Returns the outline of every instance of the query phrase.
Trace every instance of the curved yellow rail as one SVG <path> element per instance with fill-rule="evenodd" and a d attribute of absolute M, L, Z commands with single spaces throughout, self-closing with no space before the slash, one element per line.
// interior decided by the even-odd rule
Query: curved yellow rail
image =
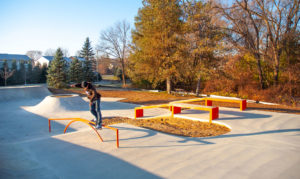
<path fill-rule="evenodd" d="M 71 124 L 78 121 L 82 122 L 86 124 L 92 128 L 96 133 L 101 141 L 103 142 L 103 139 L 102 138 L 96 129 L 89 124 L 94 122 L 87 121 L 89 120 L 82 119 L 78 118 L 80 119 L 75 119 L 69 122 L 67 126 L 65 127 L 64 132 L 65 134 L 66 132 L 66 131 Z"/>
<path fill-rule="evenodd" d="M 103 140 L 101 136 L 98 132 L 91 124 L 95 125 L 95 122 L 92 122 L 88 120 L 80 118 L 65 118 L 51 119 L 52 118 L 48 119 L 49 128 L 49 132 L 51 132 L 51 121 L 54 120 L 71 120 L 67 125 L 64 130 L 64 132 L 65 134 L 68 128 L 72 123 L 77 122 L 77 121 L 82 122 L 86 124 L 92 128 L 96 133 L 99 139 L 103 142 Z M 116 143 L 118 149 L 119 147 L 119 130 L 116 128 L 108 126 L 103 126 L 103 127 L 116 131 Z"/>

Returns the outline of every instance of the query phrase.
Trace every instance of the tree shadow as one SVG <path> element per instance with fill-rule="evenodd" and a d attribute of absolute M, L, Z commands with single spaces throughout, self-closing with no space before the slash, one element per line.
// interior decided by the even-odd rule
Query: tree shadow
<path fill-rule="evenodd" d="M 31 141 L 24 143 L 3 146 L 0 155 L 0 178 L 77 178 L 152 178 L 162 178 L 148 171 L 121 159 L 106 153 L 71 143 L 55 138 L 48 138 L 41 140 Z M 12 166 L 12 161 L 14 162 L 13 167 Z"/>
<path fill-rule="evenodd" d="M 211 137 L 193 138 L 187 138 L 183 137 L 182 139 L 183 140 L 178 142 L 183 143 L 184 143 L 192 141 L 197 142 L 203 143 L 203 140 L 217 139 L 228 138 L 240 137 L 253 136 L 261 135 L 274 134 L 286 133 L 293 132 L 300 132 L 300 128 L 296 128 L 294 129 L 286 129 L 272 130 L 257 132 L 250 133 L 236 134 L 228 134 L 217 136 Z M 215 144 L 211 142 L 210 142 L 210 144 Z M 299 135 L 298 133 L 297 135 Z"/>

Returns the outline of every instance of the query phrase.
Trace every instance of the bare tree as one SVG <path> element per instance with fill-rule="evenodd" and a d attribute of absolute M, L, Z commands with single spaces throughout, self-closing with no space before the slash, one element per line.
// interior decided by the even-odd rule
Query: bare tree
<path fill-rule="evenodd" d="M 44 53 L 45 56 L 54 56 L 56 52 L 56 50 L 54 49 L 48 48 L 50 49 L 47 49 Z"/>
<path fill-rule="evenodd" d="M 125 71 L 126 69 L 125 65 L 129 52 L 129 40 L 130 26 L 128 22 L 124 20 L 122 22 L 118 22 L 112 27 L 106 30 L 101 32 L 100 41 L 99 45 L 97 47 L 98 50 L 103 53 L 106 54 L 111 57 L 116 58 L 118 59 L 121 64 L 122 70 L 122 79 L 123 87 L 126 87 L 126 81 L 125 77 L 126 77 Z"/>
<path fill-rule="evenodd" d="M 224 27 L 228 32 L 228 40 L 239 50 L 252 54 L 255 59 L 256 60 L 260 83 L 262 89 L 266 88 L 265 81 L 262 66 L 261 59 L 262 61 L 261 53 L 261 49 L 262 44 L 261 44 L 263 36 L 263 27 L 261 19 L 250 9 L 256 8 L 254 4 L 249 2 L 248 0 L 244 0 L 240 1 L 236 0 L 231 7 L 227 7 L 220 5 L 215 6 L 220 10 L 222 15 L 226 18 L 228 23 L 226 27 Z"/>
<path fill-rule="evenodd" d="M 9 71 L 7 65 L 5 65 L 3 70 L 0 71 L 0 74 L 2 78 L 3 78 L 5 82 L 5 87 L 7 84 L 7 79 L 9 78 L 14 74 L 15 70 Z"/>
<path fill-rule="evenodd" d="M 280 71 L 280 60 L 283 51 L 287 49 L 287 44 L 291 41 L 293 37 L 297 37 L 297 31 L 299 32 L 298 22 L 300 17 L 299 8 L 300 1 L 294 0 L 236 0 L 230 7 L 218 6 L 217 7 L 227 20 L 229 24 L 227 28 L 232 34 L 231 39 L 235 46 L 253 55 L 257 62 L 257 67 L 259 74 L 260 82 L 263 89 L 265 86 L 265 81 L 261 65 L 261 58 L 268 59 L 273 66 L 274 73 L 274 85 L 278 84 Z"/>
<path fill-rule="evenodd" d="M 30 50 L 32 51 L 28 51 L 27 50 L 26 55 L 35 61 L 39 59 L 42 55 L 42 52 L 37 50 Z"/>
<path fill-rule="evenodd" d="M 299 8 L 300 0 L 254 0 L 258 7 L 258 10 L 251 10 L 254 14 L 261 18 L 266 28 L 267 36 L 266 42 L 269 42 L 265 45 L 270 48 L 271 53 L 265 55 L 269 55 L 273 62 L 274 70 L 274 81 L 276 86 L 279 80 L 280 64 L 280 58 L 283 52 L 286 47 L 288 42 L 292 40 L 291 38 L 296 33 L 300 16 Z"/>

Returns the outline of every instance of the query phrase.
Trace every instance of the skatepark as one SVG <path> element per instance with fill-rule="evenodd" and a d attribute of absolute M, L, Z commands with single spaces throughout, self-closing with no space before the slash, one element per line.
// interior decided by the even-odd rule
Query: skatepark
<path fill-rule="evenodd" d="M 59 98 L 52 95 L 45 86 L 21 86 L 19 87 L 0 87 L 0 178 L 300 178 L 300 115 L 251 110 L 240 111 L 240 109 L 220 107 L 219 117 L 216 121 L 229 125 L 232 131 L 224 135 L 213 137 L 185 137 L 167 134 L 144 128 L 137 127 L 124 123 L 111 125 L 119 130 L 119 138 L 120 145 L 117 149 L 115 145 L 116 140 L 114 131 L 104 128 L 99 132 L 105 142 L 100 142 L 93 130 L 88 126 L 80 122 L 70 125 L 66 134 L 62 133 L 69 121 L 52 121 L 51 134 L 48 130 L 48 118 L 77 118 L 92 119 L 86 99 L 75 95 Z M 103 117 L 123 117 L 134 118 L 134 108 L 140 105 L 119 102 L 120 98 L 101 98 L 101 109 Z M 157 116 L 171 112 L 165 109 L 157 108 L 147 110 L 145 116 L 150 115 Z M 193 117 L 201 116 L 194 110 L 187 110 L 179 115 Z"/>

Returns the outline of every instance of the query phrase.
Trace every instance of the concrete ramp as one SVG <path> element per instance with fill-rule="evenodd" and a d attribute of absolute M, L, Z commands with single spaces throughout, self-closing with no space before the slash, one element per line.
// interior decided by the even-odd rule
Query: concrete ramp
<path fill-rule="evenodd" d="M 51 94 L 47 88 L 45 86 L 41 85 L 36 85 L 38 86 L 22 86 L 4 87 L 0 87 L 0 103 L 3 102 L 9 102 L 27 100 L 38 99 L 42 99 L 47 96 Z"/>
<path fill-rule="evenodd" d="M 34 106 L 28 107 L 25 109 L 31 112 L 40 114 L 51 113 L 59 113 L 69 111 L 69 112 L 74 111 L 87 111 L 89 110 L 88 105 L 89 104 L 76 94 L 69 94 L 65 95 L 51 95 L 47 96 L 38 104 Z"/>

